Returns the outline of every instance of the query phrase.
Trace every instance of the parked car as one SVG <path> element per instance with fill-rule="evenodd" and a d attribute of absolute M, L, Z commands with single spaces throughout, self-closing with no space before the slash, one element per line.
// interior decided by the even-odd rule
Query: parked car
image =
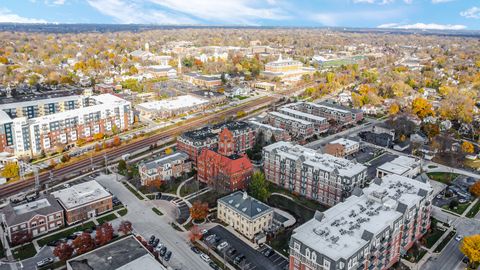
<path fill-rule="evenodd" d="M 152 246 L 155 247 L 159 244 L 160 241 L 159 238 L 156 238 L 153 243 Z"/>
<path fill-rule="evenodd" d="M 160 250 L 159 255 L 162 257 L 166 254 L 167 250 L 167 249 L 164 245 Z"/>
<path fill-rule="evenodd" d="M 219 270 L 220 268 L 218 265 L 211 261 L 209 264 L 209 265 L 212 269 Z"/>
<path fill-rule="evenodd" d="M 169 251 L 165 254 L 164 260 L 165 258 L 165 261 L 169 261 L 172 255 L 172 253 L 173 252 Z"/>
<path fill-rule="evenodd" d="M 272 249 L 268 248 L 263 252 L 263 255 L 267 257 L 268 257 L 272 255 L 274 253 Z"/>
<path fill-rule="evenodd" d="M 463 235 L 457 235 L 455 238 L 456 241 L 461 241 L 463 239 Z"/>
<path fill-rule="evenodd" d="M 236 253 L 236 249 L 232 247 L 232 248 L 227 251 L 227 254 L 231 256 L 235 254 Z"/>
<path fill-rule="evenodd" d="M 38 262 L 37 263 L 37 267 L 41 267 L 45 266 L 54 262 L 54 259 L 49 257 L 47 258 L 45 258 Z"/>
<path fill-rule="evenodd" d="M 217 243 L 221 241 L 221 237 L 220 236 L 216 236 L 214 237 L 215 243 Z"/>
<path fill-rule="evenodd" d="M 208 230 L 207 229 L 203 229 L 201 232 L 203 236 L 204 235 L 208 234 Z"/>
<path fill-rule="evenodd" d="M 191 247 L 191 249 L 194 253 L 199 254 L 200 254 L 200 250 L 196 247 L 195 246 Z"/>
<path fill-rule="evenodd" d="M 202 259 L 203 260 L 208 263 L 211 261 L 211 260 L 208 255 L 202 253 L 200 256 Z"/>
<path fill-rule="evenodd" d="M 148 244 L 151 245 L 152 245 L 155 240 L 155 236 L 154 235 L 150 235 L 152 236 L 149 238 L 149 240 Z"/>
<path fill-rule="evenodd" d="M 241 261 L 245 259 L 245 256 L 243 254 L 239 254 L 236 258 L 235 256 L 234 263 L 235 264 L 237 265 L 240 264 Z"/>
<path fill-rule="evenodd" d="M 74 240 L 79 236 L 75 234 L 70 234 L 72 235 L 67 236 L 67 239 Z"/>
<path fill-rule="evenodd" d="M 217 250 L 218 250 L 220 251 L 228 246 L 228 242 L 225 241 L 223 242 L 217 246 Z"/>
<path fill-rule="evenodd" d="M 161 243 L 160 243 L 156 246 L 155 251 L 160 252 L 160 250 L 165 246 Z"/>

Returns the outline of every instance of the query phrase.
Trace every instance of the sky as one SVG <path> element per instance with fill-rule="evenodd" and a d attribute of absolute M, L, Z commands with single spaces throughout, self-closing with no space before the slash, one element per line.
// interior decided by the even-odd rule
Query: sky
<path fill-rule="evenodd" d="M 0 22 L 33 23 L 89 23 L 134 24 L 185 25 L 226 25 L 323 27 L 327 26 L 385 28 L 418 29 L 480 30 L 480 0 L 0 0 Z"/>

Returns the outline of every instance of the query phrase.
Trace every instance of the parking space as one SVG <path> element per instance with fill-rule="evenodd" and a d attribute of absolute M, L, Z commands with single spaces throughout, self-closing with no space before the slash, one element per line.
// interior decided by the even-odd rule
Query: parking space
<path fill-rule="evenodd" d="M 285 269 L 281 267 L 286 264 L 273 255 L 279 255 L 277 254 L 272 254 L 273 259 L 267 257 L 260 252 L 241 240 L 232 233 L 221 226 L 215 226 L 214 228 L 210 229 L 207 236 L 203 240 L 214 249 L 216 253 L 225 258 L 242 269 L 251 270 L 251 269 L 262 270 L 272 270 L 279 269 L 277 270 Z M 228 243 L 228 246 L 220 251 L 215 247 L 225 241 Z M 235 260 L 243 254 L 244 259 L 239 262 L 235 263 Z M 217 237 L 207 237 L 214 234 Z M 211 238 L 211 241 L 206 240 Z"/>
<path fill-rule="evenodd" d="M 260 251 L 263 255 L 264 254 L 266 250 L 272 250 L 272 255 L 268 256 L 268 257 L 277 267 L 277 269 L 288 269 L 289 261 L 284 257 L 270 247 L 266 245 L 265 245 L 259 249 L 259 253 Z"/>

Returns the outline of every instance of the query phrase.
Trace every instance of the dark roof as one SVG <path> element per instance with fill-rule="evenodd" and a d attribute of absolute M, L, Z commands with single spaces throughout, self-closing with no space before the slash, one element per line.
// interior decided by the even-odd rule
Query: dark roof
<path fill-rule="evenodd" d="M 216 137 L 223 128 L 227 128 L 228 130 L 233 132 L 237 130 L 241 130 L 251 128 L 250 124 L 246 122 L 242 121 L 232 121 L 229 122 L 218 124 L 212 126 L 208 126 L 198 129 L 190 131 L 185 132 L 180 136 L 193 140 L 197 140 L 201 141 L 206 139 Z"/>
<path fill-rule="evenodd" d="M 233 209 L 237 212 L 246 216 L 252 219 L 258 216 L 268 212 L 273 211 L 273 209 L 269 206 L 250 196 L 248 196 L 246 192 L 241 191 L 237 191 L 217 200 L 222 202 L 226 205 Z"/>
<path fill-rule="evenodd" d="M 405 213 L 408 207 L 407 205 L 400 202 L 397 205 L 396 211 L 400 212 L 401 213 Z"/>
<path fill-rule="evenodd" d="M 353 113 L 359 113 L 363 111 L 359 109 L 357 109 L 347 107 L 337 104 L 331 103 L 333 102 L 321 101 L 323 102 L 318 102 L 317 104 L 334 108 L 338 109 L 345 110 L 349 111 Z"/>
<path fill-rule="evenodd" d="M 48 215 L 59 211 L 63 211 L 62 208 L 58 202 L 52 195 L 48 194 L 49 195 L 43 195 L 34 201 L 15 205 L 9 204 L 4 207 L 2 211 L 6 218 L 5 223 L 10 226 L 25 222 L 37 215 Z M 45 200 L 49 203 L 42 204 Z M 19 207 L 23 209 L 23 211 L 19 211 Z"/>

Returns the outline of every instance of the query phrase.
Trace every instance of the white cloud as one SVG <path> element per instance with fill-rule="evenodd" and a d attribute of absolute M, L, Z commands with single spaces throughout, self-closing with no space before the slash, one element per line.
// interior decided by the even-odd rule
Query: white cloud
<path fill-rule="evenodd" d="M 122 0 L 87 0 L 88 4 L 103 14 L 112 17 L 119 23 L 132 24 L 194 24 L 198 22 L 182 15 L 165 12 L 152 9 L 145 8 L 131 0 L 127 2 Z"/>
<path fill-rule="evenodd" d="M 378 4 L 383 5 L 392 3 L 396 0 L 353 0 L 353 3 L 361 3 L 374 4 Z M 406 2 L 410 1 L 412 0 L 403 0 Z"/>
<path fill-rule="evenodd" d="M 344 25 L 353 18 L 356 20 L 364 22 L 379 22 L 383 21 L 397 17 L 403 13 L 403 9 L 392 9 L 388 10 L 377 10 L 355 11 L 334 12 L 316 13 L 307 16 L 308 19 L 315 21 L 325 26 L 339 26 Z"/>
<path fill-rule="evenodd" d="M 454 1 L 456 0 L 432 0 L 433 5 L 434 4 L 445 3 Z"/>
<path fill-rule="evenodd" d="M 473 7 L 464 11 L 460 12 L 460 15 L 466 18 L 479 19 L 480 19 L 480 8 L 478 7 Z"/>
<path fill-rule="evenodd" d="M 65 4 L 65 0 L 54 0 L 52 3 L 55 5 L 61 5 Z"/>
<path fill-rule="evenodd" d="M 4 8 L 0 8 L 0 23 L 47 23 L 47 21 L 40 19 L 22 17 L 18 15 L 13 13 L 8 9 Z"/>
<path fill-rule="evenodd" d="M 430 23 L 430 24 L 421 23 L 409 24 L 387 23 L 388 24 L 383 24 L 376 27 L 380 28 L 384 28 L 403 29 L 417 29 L 421 30 L 425 29 L 434 30 L 460 30 L 468 28 L 464 25 L 441 24 Z"/>

